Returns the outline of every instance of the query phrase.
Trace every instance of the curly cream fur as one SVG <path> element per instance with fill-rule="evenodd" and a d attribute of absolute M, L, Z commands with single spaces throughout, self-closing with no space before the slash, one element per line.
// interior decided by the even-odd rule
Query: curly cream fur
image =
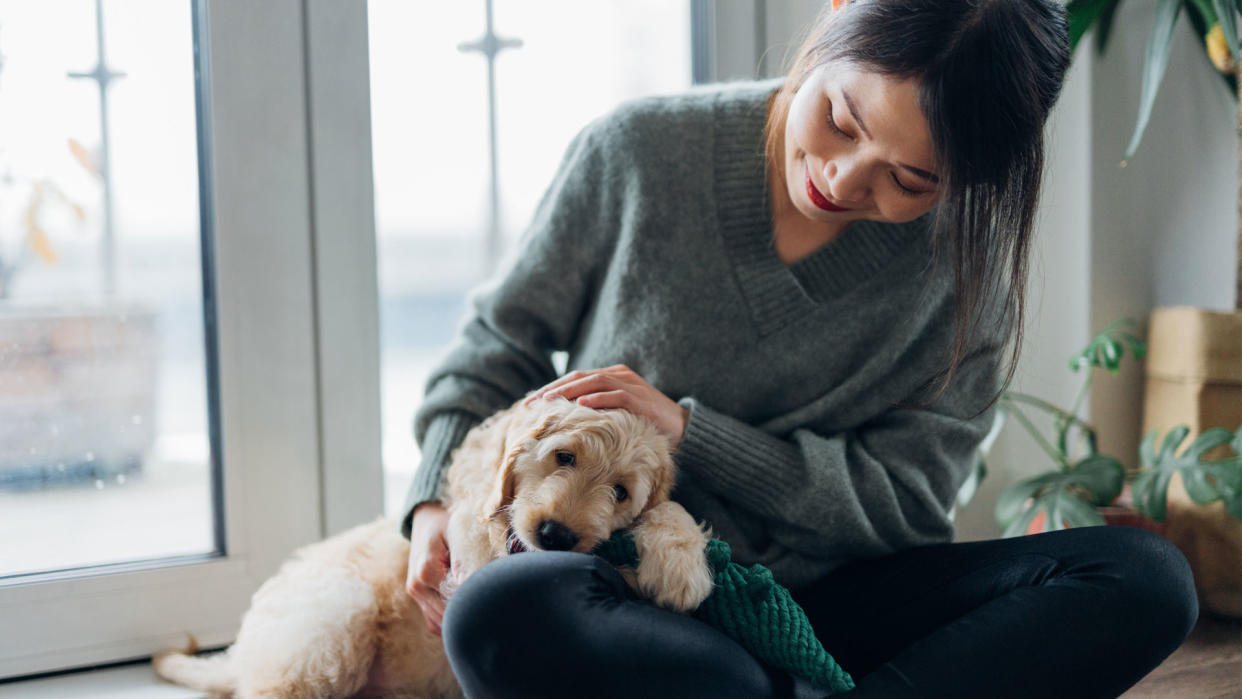
<path fill-rule="evenodd" d="M 478 567 L 508 552 L 510 532 L 529 549 L 539 549 L 538 527 L 547 520 L 557 521 L 579 537 L 572 550 L 587 552 L 614 531 L 632 526 L 645 562 L 626 576 L 640 592 L 675 610 L 694 609 L 711 591 L 711 577 L 703 554 L 706 535 L 682 508 L 668 500 L 674 479 L 668 442 L 649 422 L 623 411 L 595 411 L 561 400 L 513 406 L 472 429 L 452 459 L 445 502 L 449 512 L 447 536 L 452 563 L 443 590 L 447 596 Z M 351 697 L 405 697 L 430 699 L 461 696 L 438 637 L 428 632 L 417 606 L 404 589 L 410 547 L 394 521 L 381 519 L 301 549 L 254 594 L 235 643 L 224 653 L 202 658 L 179 651 L 166 651 L 153 658 L 154 670 L 165 679 L 222 696 L 299 698 Z M 573 467 L 558 463 L 557 454 L 573 453 Z M 629 496 L 618 503 L 615 486 L 623 485 Z"/>

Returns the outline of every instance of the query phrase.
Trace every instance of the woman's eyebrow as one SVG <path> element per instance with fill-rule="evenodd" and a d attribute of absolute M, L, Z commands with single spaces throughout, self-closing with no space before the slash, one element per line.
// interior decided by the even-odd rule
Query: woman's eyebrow
<path fill-rule="evenodd" d="M 932 173 L 925 170 L 902 163 L 898 163 L 899 167 L 900 167 L 923 179 L 933 183 L 939 183 L 939 177 Z"/>

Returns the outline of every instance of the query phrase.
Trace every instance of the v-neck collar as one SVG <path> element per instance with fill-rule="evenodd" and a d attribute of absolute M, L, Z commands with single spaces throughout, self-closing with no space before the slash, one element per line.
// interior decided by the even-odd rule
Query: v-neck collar
<path fill-rule="evenodd" d="M 714 189 L 718 222 L 724 245 L 753 318 L 762 335 L 771 334 L 815 311 L 820 305 L 842 295 L 872 277 L 919 236 L 929 235 L 926 216 L 902 225 L 857 220 L 836 238 L 788 267 L 780 260 L 773 243 L 772 213 L 768 194 L 764 152 L 764 126 L 767 116 L 768 98 L 780 81 L 762 83 L 753 93 L 724 95 L 717 103 L 714 124 Z"/>

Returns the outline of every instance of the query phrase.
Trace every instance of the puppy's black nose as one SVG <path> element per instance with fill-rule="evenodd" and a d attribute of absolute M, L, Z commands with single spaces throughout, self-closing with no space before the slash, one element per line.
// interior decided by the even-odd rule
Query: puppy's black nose
<path fill-rule="evenodd" d="M 579 539 L 571 530 L 555 520 L 547 520 L 540 525 L 537 531 L 539 546 L 545 550 L 558 551 L 571 550 Z"/>

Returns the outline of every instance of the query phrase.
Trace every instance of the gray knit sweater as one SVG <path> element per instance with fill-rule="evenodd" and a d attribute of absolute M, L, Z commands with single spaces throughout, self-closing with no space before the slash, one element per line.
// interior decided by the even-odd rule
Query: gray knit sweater
<path fill-rule="evenodd" d="M 783 265 L 774 249 L 762 147 L 767 100 L 777 82 L 715 86 L 684 95 L 636 100 L 588 126 L 572 142 L 524 237 L 522 247 L 495 282 L 476 293 L 458 339 L 433 373 L 414 426 L 424 456 L 407 499 L 405 533 L 413 506 L 439 497 L 451 452 L 473 424 L 556 377 L 550 353 L 567 350 L 569 369 L 625 364 L 689 410 L 689 420 L 675 459 L 680 469 L 674 498 L 732 546 L 736 561 L 766 564 L 786 586 L 806 584 L 853 557 L 873 557 L 911 546 L 950 541 L 954 531 L 947 512 L 991 421 L 991 410 L 982 411 L 994 394 L 1004 333 L 975 338 L 949 389 L 929 404 L 930 390 L 948 362 L 952 336 L 952 271 L 946 264 L 932 263 L 927 217 L 902 225 L 856 222 L 839 237 L 792 266 Z"/>

